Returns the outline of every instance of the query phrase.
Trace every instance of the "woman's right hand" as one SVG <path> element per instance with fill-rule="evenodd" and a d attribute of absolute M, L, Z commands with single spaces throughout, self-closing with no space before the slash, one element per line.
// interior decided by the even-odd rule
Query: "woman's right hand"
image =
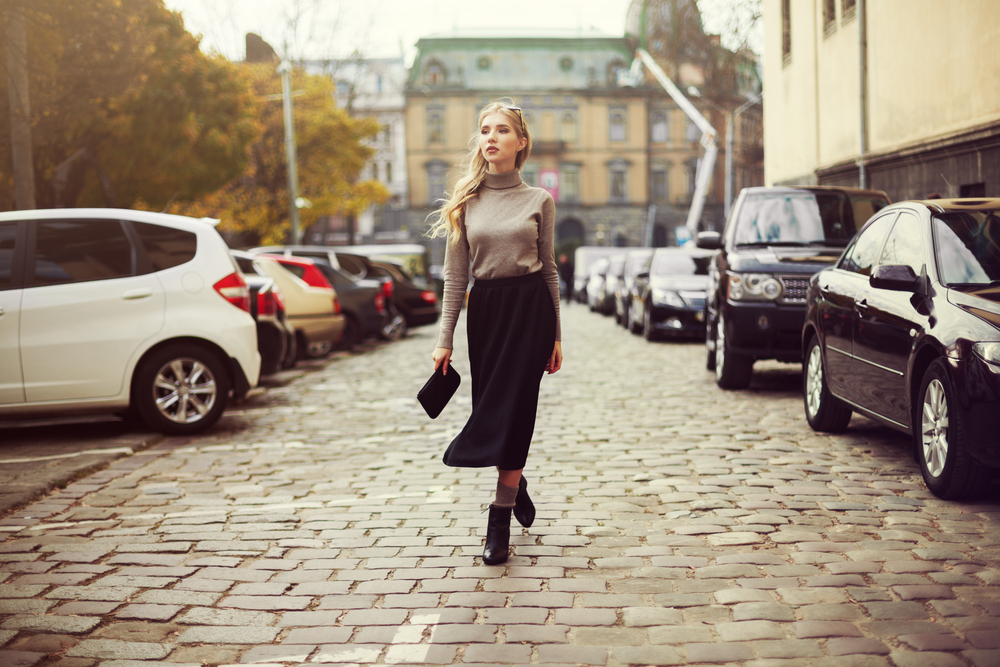
<path fill-rule="evenodd" d="M 447 348 L 438 347 L 433 351 L 432 356 L 434 363 L 434 369 L 436 369 L 443 364 L 442 374 L 446 376 L 450 361 L 452 350 Z"/>

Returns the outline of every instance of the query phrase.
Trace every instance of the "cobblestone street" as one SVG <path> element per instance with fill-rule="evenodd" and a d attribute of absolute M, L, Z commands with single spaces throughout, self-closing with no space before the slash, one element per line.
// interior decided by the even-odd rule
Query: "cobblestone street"
<path fill-rule="evenodd" d="M 428 420 L 413 397 L 430 372 L 436 327 L 418 329 L 402 342 L 369 347 L 237 407 L 207 437 L 165 439 L 0 520 L 0 666 L 129 667 L 152 664 L 519 664 L 612 665 L 736 664 L 762 666 L 939 667 L 1000 666 L 1000 495 L 965 504 L 938 500 L 925 490 L 906 438 L 856 415 L 846 435 L 814 434 L 804 419 L 798 366 L 759 364 L 751 391 L 722 392 L 705 369 L 702 343 L 649 343 L 577 304 L 563 310 L 566 361 L 562 372 L 544 378 L 536 433 L 525 474 L 539 514 L 531 529 L 512 524 L 513 556 L 502 566 L 483 566 L 480 556 L 495 471 L 446 468 L 440 457 L 469 414 L 471 385 L 463 330 L 456 335 L 456 365 L 465 382 L 439 420 Z"/>

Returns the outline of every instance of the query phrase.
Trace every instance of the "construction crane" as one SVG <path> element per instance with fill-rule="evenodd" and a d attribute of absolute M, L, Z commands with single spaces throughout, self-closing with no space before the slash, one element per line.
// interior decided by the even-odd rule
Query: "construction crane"
<path fill-rule="evenodd" d="M 700 142 L 705 150 L 705 155 L 697 166 L 694 192 L 686 223 L 693 239 L 698 230 L 698 225 L 702 215 L 709 181 L 713 172 L 718 151 L 717 132 L 709 122 L 673 83 L 646 50 L 639 48 L 629 71 L 619 78 L 619 85 L 639 86 L 643 81 L 642 70 L 643 64 L 647 68 L 676 103 L 701 131 Z"/>

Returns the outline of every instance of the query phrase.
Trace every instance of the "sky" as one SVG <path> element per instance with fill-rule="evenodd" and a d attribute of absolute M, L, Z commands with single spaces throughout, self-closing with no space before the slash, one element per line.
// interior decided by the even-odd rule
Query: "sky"
<path fill-rule="evenodd" d="M 245 33 L 257 32 L 281 54 L 296 59 L 342 57 L 357 51 L 367 57 L 391 57 L 403 55 L 409 65 L 415 53 L 414 45 L 420 37 L 436 34 L 483 32 L 496 33 L 590 31 L 616 36 L 623 35 L 629 0 L 504 0 L 498 3 L 479 0 L 165 0 L 166 7 L 183 13 L 187 30 L 202 37 L 202 50 L 209 53 L 217 52 L 233 60 L 242 60 L 245 52 Z M 733 0 L 699 0 L 708 32 L 722 32 L 725 23 L 724 8 Z"/>

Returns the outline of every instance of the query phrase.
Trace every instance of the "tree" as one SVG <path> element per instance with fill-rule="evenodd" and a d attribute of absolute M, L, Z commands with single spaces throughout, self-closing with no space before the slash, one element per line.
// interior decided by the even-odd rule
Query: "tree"
<path fill-rule="evenodd" d="M 261 131 L 255 116 L 259 104 L 234 64 L 202 53 L 197 39 L 185 30 L 180 15 L 166 9 L 161 0 L 0 0 L 0 10 L 16 2 L 22 7 L 28 34 L 28 54 L 37 201 L 40 207 L 54 206 L 53 175 L 55 168 L 82 149 L 106 172 L 116 191 L 116 206 L 132 207 L 138 200 L 158 209 L 174 199 L 191 199 L 216 189 L 245 170 L 248 146 Z M 0 209 L 13 207 L 8 108 L 0 104 Z M 95 175 L 74 181 L 66 195 L 71 205 L 102 205 L 105 200 Z M 1 99 L 6 97 L 6 77 L 0 77 Z"/>
<path fill-rule="evenodd" d="M 378 181 L 358 180 L 359 173 L 373 152 L 363 142 L 377 134 L 380 125 L 372 119 L 354 118 L 336 106 L 332 81 L 327 77 L 307 74 L 297 68 L 292 75 L 293 87 L 299 89 L 294 100 L 294 118 L 299 167 L 299 196 L 311 201 L 312 206 L 301 211 L 302 230 L 307 229 L 325 216 L 356 215 L 372 204 L 384 203 L 390 196 L 389 191 Z M 227 233 L 240 245 L 284 243 L 290 226 L 284 139 L 280 79 L 272 65 L 244 64 L 240 70 L 259 100 L 273 99 L 262 103 L 259 117 L 264 131 L 249 149 L 250 160 L 246 171 L 218 191 L 176 208 L 177 212 L 198 217 L 204 216 L 222 219 L 220 230 Z"/>

